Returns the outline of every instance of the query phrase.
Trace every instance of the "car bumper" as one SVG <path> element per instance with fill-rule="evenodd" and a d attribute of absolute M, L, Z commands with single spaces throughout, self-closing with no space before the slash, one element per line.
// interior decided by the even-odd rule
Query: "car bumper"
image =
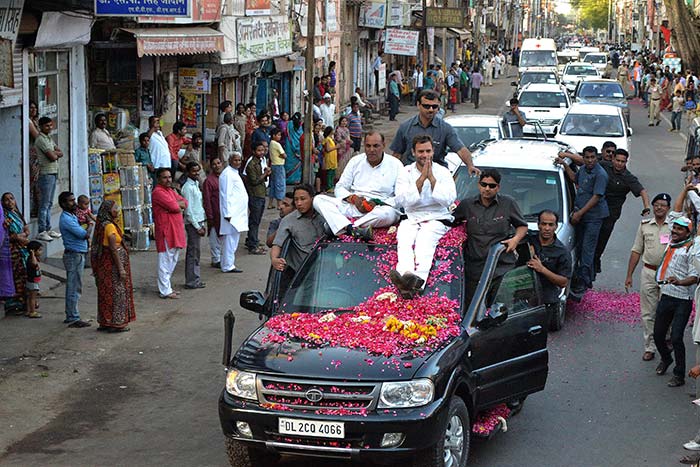
<path fill-rule="evenodd" d="M 443 434 L 448 414 L 448 406 L 442 398 L 428 405 L 413 409 L 397 409 L 368 411 L 365 416 L 359 415 L 333 416 L 295 411 L 285 411 L 262 408 L 258 404 L 234 399 L 223 391 L 219 400 L 219 414 L 221 426 L 225 436 L 250 445 L 252 447 L 282 454 L 356 460 L 395 464 L 397 459 L 411 457 L 417 452 L 436 444 Z M 312 420 L 344 422 L 345 439 L 338 439 L 283 435 L 278 432 L 278 421 L 280 417 Z M 381 447 L 380 443 L 385 433 L 404 433 L 404 440 L 397 447 Z M 238 421 L 248 423 L 252 432 L 252 438 L 242 435 L 235 425 Z"/>

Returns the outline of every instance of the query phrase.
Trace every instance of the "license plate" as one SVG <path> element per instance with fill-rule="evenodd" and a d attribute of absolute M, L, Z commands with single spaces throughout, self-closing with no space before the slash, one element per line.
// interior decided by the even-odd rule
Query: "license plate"
<path fill-rule="evenodd" d="M 283 418 L 279 418 L 279 433 L 283 434 L 304 436 L 330 438 L 336 438 L 340 439 L 344 438 L 344 423 L 340 422 L 332 422 L 309 420 Z"/>

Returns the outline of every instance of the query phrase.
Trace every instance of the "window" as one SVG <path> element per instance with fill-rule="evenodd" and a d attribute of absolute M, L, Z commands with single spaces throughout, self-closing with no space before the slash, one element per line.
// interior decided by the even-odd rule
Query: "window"
<path fill-rule="evenodd" d="M 493 139 L 499 139 L 500 133 L 498 127 L 454 127 L 455 131 L 457 135 L 465 146 L 469 147 L 484 140 Z"/>
<path fill-rule="evenodd" d="M 620 137 L 625 136 L 622 120 L 618 115 L 604 115 L 582 114 L 568 114 L 563 121 L 561 133 L 572 136 Z"/>
<path fill-rule="evenodd" d="M 519 103 L 520 107 L 553 107 L 557 108 L 562 107 L 566 108 L 568 103 L 565 94 L 562 92 L 536 92 L 523 92 L 519 99 Z"/>
<path fill-rule="evenodd" d="M 583 82 L 580 86 L 578 94 L 579 97 L 588 98 L 623 98 L 624 96 L 623 90 L 620 84 L 616 83 L 587 83 Z"/>
<path fill-rule="evenodd" d="M 499 284 L 495 284 L 498 288 L 493 301 L 504 305 L 509 313 L 511 314 L 526 310 L 538 305 L 538 301 L 536 289 L 536 283 L 533 270 L 526 265 L 522 265 L 514 268 L 505 274 Z"/>
<path fill-rule="evenodd" d="M 557 78 L 555 74 L 551 73 L 524 73 L 521 78 L 520 82 L 520 86 L 524 86 L 530 83 L 557 84 Z"/>
<path fill-rule="evenodd" d="M 521 52 L 519 67 L 547 66 L 556 66 L 557 64 L 556 51 L 538 50 L 526 50 Z"/>
<path fill-rule="evenodd" d="M 561 216 L 563 212 L 562 192 L 559 172 L 523 169 L 497 168 L 502 177 L 500 193 L 508 195 L 514 198 L 526 220 L 535 222 L 540 211 L 547 209 L 555 211 Z M 465 166 L 461 166 L 457 171 L 455 180 L 457 188 L 458 199 L 464 199 L 478 194 L 478 178 L 469 176 Z"/>
<path fill-rule="evenodd" d="M 568 66 L 565 73 L 567 75 L 574 75 L 593 76 L 597 76 L 597 72 L 594 67 L 582 66 Z"/>

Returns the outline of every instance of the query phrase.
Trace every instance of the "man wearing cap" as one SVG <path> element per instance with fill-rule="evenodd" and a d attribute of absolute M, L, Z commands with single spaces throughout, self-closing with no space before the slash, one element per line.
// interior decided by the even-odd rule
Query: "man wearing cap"
<path fill-rule="evenodd" d="M 654 341 L 661 358 L 656 370 L 656 375 L 664 375 L 675 359 L 675 365 L 672 378 L 668 382 L 668 387 L 676 387 L 684 385 L 686 372 L 685 359 L 684 331 L 692 310 L 692 303 L 698 276 L 694 263 L 697 252 L 693 245 L 692 231 L 693 227 L 691 220 L 681 214 L 687 192 L 696 188 L 689 183 L 680 193 L 674 205 L 674 211 L 669 216 L 672 221 L 670 239 L 656 273 L 656 280 L 660 287 L 660 297 L 657 305 L 654 329 Z M 673 346 L 673 357 L 665 342 L 669 327 L 671 331 L 671 342 Z"/>
<path fill-rule="evenodd" d="M 644 346 L 643 361 L 649 361 L 654 358 L 656 350 L 653 339 L 656 307 L 658 303 L 660 292 L 660 288 L 656 281 L 656 272 L 663 256 L 664 251 L 670 240 L 671 228 L 667 215 L 670 209 L 671 197 L 668 193 L 660 193 L 654 197 L 651 204 L 655 218 L 642 220 L 638 228 L 634 243 L 631 249 L 625 283 L 626 289 L 631 289 L 633 282 L 633 275 L 638 264 L 641 259 L 643 265 L 640 278 L 640 309 L 643 326 Z"/>
<path fill-rule="evenodd" d="M 332 96 L 328 93 L 323 96 L 323 101 L 319 107 L 321 118 L 324 123 L 324 127 L 334 127 L 334 121 L 335 105 L 331 103 Z"/>

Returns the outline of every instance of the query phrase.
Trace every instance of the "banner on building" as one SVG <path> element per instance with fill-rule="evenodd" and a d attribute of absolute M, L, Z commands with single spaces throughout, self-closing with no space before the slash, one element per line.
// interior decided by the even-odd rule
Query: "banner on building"
<path fill-rule="evenodd" d="M 386 27 L 399 27 L 403 26 L 403 8 L 404 4 L 399 0 L 388 0 L 388 16 L 386 22 Z"/>
<path fill-rule="evenodd" d="M 386 2 L 365 2 L 360 9 L 358 25 L 363 27 L 376 28 L 382 29 L 386 26 L 387 8 Z"/>
<path fill-rule="evenodd" d="M 238 62 L 245 63 L 292 54 L 292 42 L 290 30 L 289 17 L 282 15 L 277 16 L 237 18 Z"/>
<path fill-rule="evenodd" d="M 224 0 L 223 7 L 224 5 L 224 16 L 245 16 L 245 0 Z"/>
<path fill-rule="evenodd" d="M 386 89 L 387 83 L 386 78 L 387 80 L 386 67 L 386 63 L 382 63 L 380 66 L 378 76 L 378 90 L 382 90 Z"/>
<path fill-rule="evenodd" d="M 326 7 L 326 32 L 335 32 L 339 31 L 339 28 L 337 18 L 337 9 L 338 3 L 334 0 L 328 0 Z"/>
<path fill-rule="evenodd" d="M 251 16 L 265 16 L 270 15 L 271 11 L 271 0 L 245 0 L 245 7 L 246 15 Z M 284 19 L 288 21 L 288 17 Z"/>
<path fill-rule="evenodd" d="M 436 7 L 426 7 L 425 16 L 425 24 L 427 27 L 446 28 L 464 28 L 465 24 L 464 13 L 462 9 L 458 8 Z"/>
<path fill-rule="evenodd" d="M 187 17 L 146 16 L 137 18 L 139 23 L 161 23 L 184 24 L 219 22 L 222 17 L 222 0 L 185 0 L 189 3 L 188 7 L 189 13 Z"/>
<path fill-rule="evenodd" d="M 300 5 L 299 14 L 299 19 L 300 33 L 302 37 L 307 37 L 308 31 L 308 5 L 305 3 Z M 315 23 L 315 37 L 323 36 L 322 21 L 318 20 L 321 16 L 318 7 L 316 9 L 316 16 L 317 20 Z"/>
<path fill-rule="evenodd" d="M 0 0 L 0 39 L 8 39 L 12 44 L 16 39 L 22 16 L 22 12 L 24 0 Z"/>
<path fill-rule="evenodd" d="M 95 0 L 95 16 L 155 16 L 178 17 L 184 17 L 189 16 L 189 0 Z"/>
<path fill-rule="evenodd" d="M 210 94 L 211 90 L 211 70 L 199 68 L 178 68 L 178 87 L 180 92 L 196 94 Z"/>
<path fill-rule="evenodd" d="M 384 52 L 388 54 L 411 56 L 417 56 L 418 54 L 419 30 L 391 29 L 386 29 L 386 38 L 384 44 Z"/>

